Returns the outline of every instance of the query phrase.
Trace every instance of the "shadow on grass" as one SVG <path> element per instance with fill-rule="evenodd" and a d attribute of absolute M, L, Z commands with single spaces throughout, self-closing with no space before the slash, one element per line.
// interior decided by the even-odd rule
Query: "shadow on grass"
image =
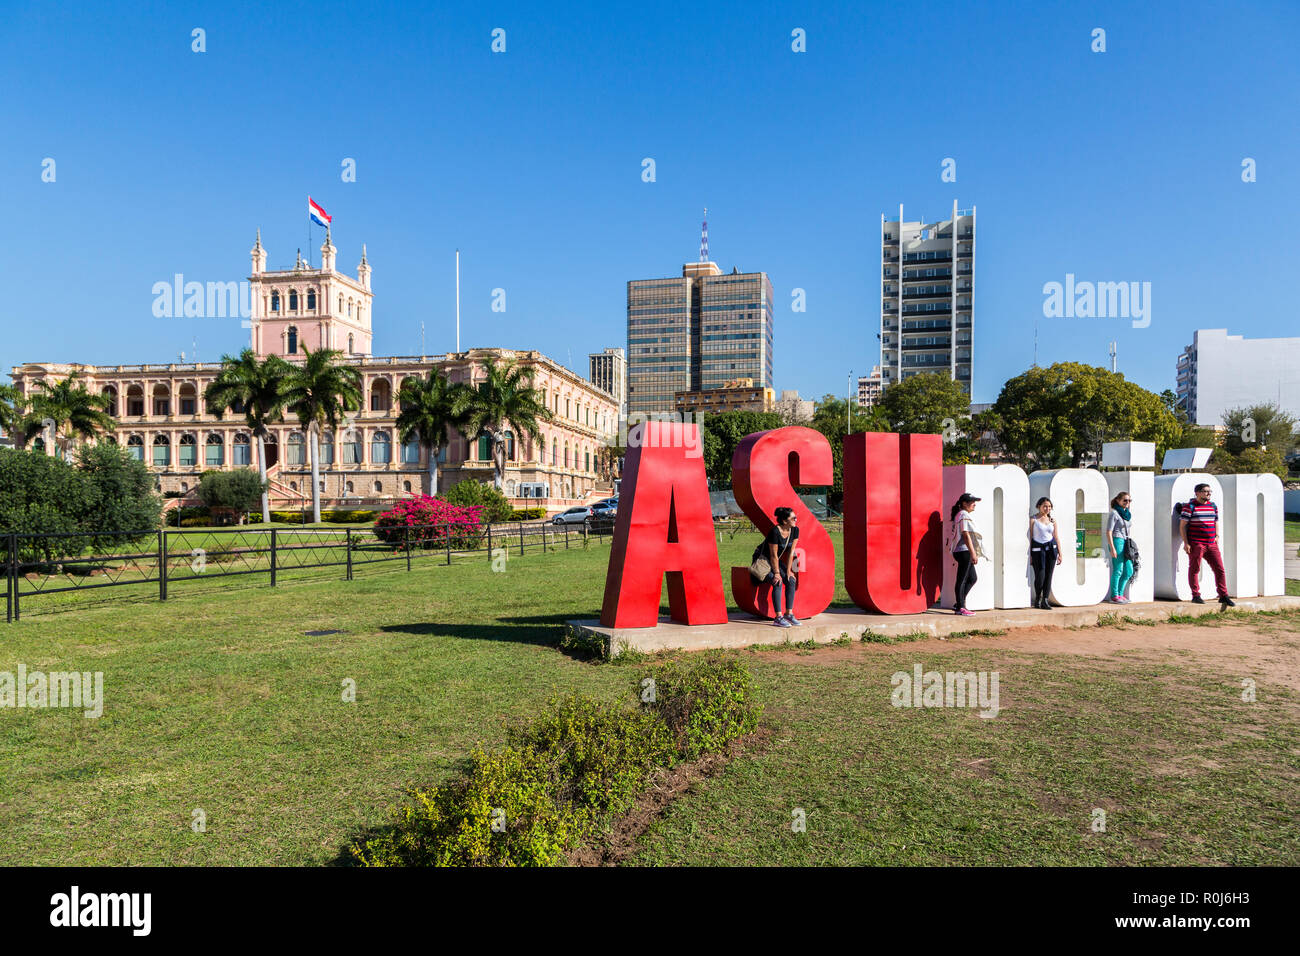
<path fill-rule="evenodd" d="M 567 621 L 574 618 L 573 614 L 546 615 L 498 618 L 495 622 L 486 624 L 474 624 L 427 622 L 415 622 L 383 626 L 379 630 L 384 633 L 400 633 L 418 635 L 437 635 L 472 640 L 501 641 L 548 646 L 558 645 L 565 632 Z"/>

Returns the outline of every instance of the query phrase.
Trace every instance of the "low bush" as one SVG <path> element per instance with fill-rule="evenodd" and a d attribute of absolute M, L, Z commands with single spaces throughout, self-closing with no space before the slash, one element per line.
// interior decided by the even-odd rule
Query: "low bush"
<path fill-rule="evenodd" d="M 322 511 L 321 518 L 324 523 L 357 523 L 374 521 L 377 513 L 372 510 L 333 510 L 331 511 Z"/>
<path fill-rule="evenodd" d="M 664 663 L 654 673 L 654 707 L 673 735 L 679 752 L 687 759 L 696 759 L 703 753 L 717 750 L 736 737 L 749 733 L 756 727 L 762 709 L 755 703 L 751 676 L 746 666 L 739 660 L 721 655 L 709 655 L 702 659 Z"/>
<path fill-rule="evenodd" d="M 719 748 L 756 726 L 760 713 L 747 669 L 738 660 L 710 657 L 687 663 L 658 665 L 636 687 L 645 706 L 636 708 L 574 696 L 552 699 L 542 716 L 508 731 L 505 747 L 492 752 L 476 748 L 464 774 L 441 788 L 408 790 L 410 802 L 394 810 L 390 825 L 371 838 L 356 841 L 349 852 L 359 864 L 371 866 L 555 865 L 563 862 L 565 852 L 632 807 L 656 770 Z"/>
<path fill-rule="evenodd" d="M 300 511 L 272 511 L 270 512 L 272 522 L 280 523 L 301 524 L 310 522 L 310 514 L 305 515 Z"/>
<path fill-rule="evenodd" d="M 514 511 L 513 507 L 502 493 L 493 484 L 465 478 L 445 493 L 443 497 L 448 504 L 464 507 L 477 507 L 482 515 L 482 520 L 489 523 L 497 523 L 512 520 Z"/>
<path fill-rule="evenodd" d="M 540 519 L 546 516 L 546 508 L 538 506 L 518 509 L 514 509 L 511 514 L 510 519 L 515 521 Z"/>

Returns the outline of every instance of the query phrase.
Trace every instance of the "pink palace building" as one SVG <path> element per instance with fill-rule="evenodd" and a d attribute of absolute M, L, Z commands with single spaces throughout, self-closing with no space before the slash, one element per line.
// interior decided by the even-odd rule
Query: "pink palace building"
<path fill-rule="evenodd" d="M 355 278 L 336 270 L 336 250 L 327 232 L 319 268 L 311 268 L 299 257 L 293 270 L 271 271 L 259 235 L 252 251 L 250 343 L 259 356 L 275 354 L 292 363 L 302 361 L 303 349 L 337 348 L 362 373 L 362 409 L 350 414 L 352 429 L 322 436 L 320 485 L 323 507 L 377 507 L 412 494 L 429 493 L 426 456 L 417 443 L 402 444 L 395 428 L 401 381 L 440 369 L 453 381 L 475 382 L 483 378 L 486 359 L 513 360 L 534 370 L 534 383 L 556 420 L 542 425 L 542 442 L 510 436 L 504 491 L 518 507 L 543 506 L 552 512 L 614 493 L 609 474 L 602 473 L 604 442 L 618 430 L 618 403 L 614 397 L 535 350 L 484 348 L 432 356 L 373 356 L 371 268 L 363 248 Z M 90 389 L 108 396 L 118 426 L 110 439 L 124 445 L 156 474 L 160 490 L 176 498 L 193 491 L 203 470 L 256 467 L 257 446 L 239 413 L 218 418 L 207 410 L 201 396 L 220 369 L 219 363 L 100 366 L 37 362 L 14 367 L 11 379 L 21 394 L 30 395 L 36 380 L 56 381 L 76 372 Z M 266 456 L 275 508 L 298 507 L 310 499 L 310 455 L 304 431 L 291 415 L 273 428 Z M 443 492 L 465 478 L 492 481 L 493 467 L 488 439 L 471 442 L 455 435 L 439 456 L 439 489 Z"/>

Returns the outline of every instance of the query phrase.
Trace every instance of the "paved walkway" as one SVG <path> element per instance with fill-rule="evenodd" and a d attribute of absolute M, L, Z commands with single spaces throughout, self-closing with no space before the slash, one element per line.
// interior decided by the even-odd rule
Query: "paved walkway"
<path fill-rule="evenodd" d="M 727 624 L 687 626 L 664 619 L 654 628 L 605 628 L 591 620 L 569 621 L 576 629 L 608 638 L 613 657 L 628 648 L 643 652 L 680 649 L 736 648 L 812 640 L 818 643 L 829 643 L 846 636 L 855 640 L 867 632 L 894 636 L 926 631 L 938 636 L 974 630 L 1004 630 L 1033 627 L 1071 627 L 1095 625 L 1103 615 L 1115 614 L 1145 620 L 1163 620 L 1174 614 L 1198 615 L 1219 612 L 1217 601 L 1203 605 L 1163 600 L 1150 603 L 1122 605 L 1104 604 L 1086 607 L 1055 607 L 1049 611 L 1034 609 L 990 610 L 967 617 L 936 609 L 913 615 L 870 615 L 858 609 L 832 609 L 804 622 L 802 627 L 780 628 L 740 612 L 733 612 Z M 1243 610 L 1271 610 L 1281 608 L 1300 608 L 1300 596 L 1236 598 L 1236 606 Z"/>

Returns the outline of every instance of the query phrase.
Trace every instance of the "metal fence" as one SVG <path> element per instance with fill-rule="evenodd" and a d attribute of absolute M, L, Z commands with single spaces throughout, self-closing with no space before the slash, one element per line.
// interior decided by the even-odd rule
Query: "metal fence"
<path fill-rule="evenodd" d="M 166 600 L 174 589 L 191 589 L 212 581 L 243 576 L 274 587 L 286 578 L 329 578 L 330 569 L 339 569 L 345 581 L 371 565 L 409 571 L 419 564 L 451 564 L 457 556 L 476 556 L 487 561 L 499 554 L 538 554 L 610 543 L 615 519 L 609 516 L 580 524 L 555 524 L 550 521 L 504 523 L 475 528 L 454 524 L 382 532 L 368 528 L 260 528 L 154 530 L 136 533 L 0 533 L 0 558 L 3 562 L 7 623 L 20 619 L 23 610 L 37 606 L 47 609 L 76 601 L 76 594 L 112 589 L 107 595 Z M 747 518 L 715 520 L 714 535 L 719 545 L 741 539 L 758 544 L 759 534 Z M 842 533 L 842 519 L 820 519 L 830 534 Z"/>
<path fill-rule="evenodd" d="M 15 621 L 37 601 L 48 607 L 67 602 L 72 595 L 106 589 L 129 589 L 135 596 L 166 600 L 176 588 L 185 589 L 203 582 L 242 576 L 258 576 L 273 588 L 286 577 L 310 577 L 309 572 L 339 568 L 345 581 L 372 564 L 410 571 L 418 563 L 452 563 L 455 556 L 476 555 L 491 560 L 495 555 L 540 553 L 586 547 L 606 541 L 612 533 L 613 519 L 599 519 L 582 525 L 527 522 L 471 527 L 457 524 L 378 531 L 370 528 L 308 529 L 258 528 L 169 530 L 139 532 L 34 534 L 11 533 L 0 536 L 5 584 L 7 622 Z"/>

